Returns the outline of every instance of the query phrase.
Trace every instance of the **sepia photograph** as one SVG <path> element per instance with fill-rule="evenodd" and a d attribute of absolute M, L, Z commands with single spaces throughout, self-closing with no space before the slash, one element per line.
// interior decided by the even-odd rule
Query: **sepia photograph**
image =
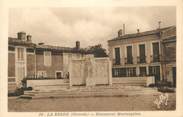
<path fill-rule="evenodd" d="M 8 112 L 53 112 L 58 111 L 62 112 L 79 111 L 175 111 L 176 109 L 176 33 L 176 6 L 157 6 L 135 7 L 115 7 L 52 7 L 14 8 L 10 8 L 8 14 L 8 90 L 7 94 L 8 102 Z"/>

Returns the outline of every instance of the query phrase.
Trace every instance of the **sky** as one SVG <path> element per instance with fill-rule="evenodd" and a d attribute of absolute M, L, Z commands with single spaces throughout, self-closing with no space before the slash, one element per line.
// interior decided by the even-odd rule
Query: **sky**
<path fill-rule="evenodd" d="M 74 47 L 76 41 L 80 41 L 81 47 L 85 47 L 98 44 L 102 44 L 104 48 L 108 49 L 107 48 L 107 40 L 109 40 L 116 37 L 118 30 L 122 28 L 123 24 L 125 24 L 125 34 L 132 33 L 136 33 L 137 28 L 140 29 L 140 32 L 157 29 L 158 25 L 158 21 L 161 21 L 161 27 L 165 27 L 169 26 L 176 25 L 176 11 L 175 7 L 167 6 L 161 7 L 67 7 L 45 8 L 13 8 L 9 9 L 9 37 L 17 37 L 17 32 L 22 31 L 26 32 L 26 34 L 32 35 L 32 41 L 35 43 L 43 42 L 47 45 L 63 46 L 70 47 Z"/>

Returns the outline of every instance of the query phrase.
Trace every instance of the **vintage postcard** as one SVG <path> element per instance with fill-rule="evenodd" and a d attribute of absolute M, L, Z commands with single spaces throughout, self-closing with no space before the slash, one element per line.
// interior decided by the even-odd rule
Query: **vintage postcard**
<path fill-rule="evenodd" d="M 128 1 L 119 0 L 103 1 L 80 0 L 76 1 L 56 1 L 47 0 L 30 1 L 24 2 L 20 0 L 10 1 L 2 1 L 2 32 L 2 40 L 1 47 L 2 51 L 1 66 L 2 71 L 1 82 L 1 117 L 12 116 L 63 117 L 74 116 L 82 117 L 89 116 L 109 116 L 113 117 L 130 116 L 174 116 L 179 117 L 183 116 L 181 110 L 183 105 L 182 100 L 181 58 L 182 30 L 182 20 L 183 1 L 179 0 L 170 0 L 166 2 L 162 0 L 150 3 L 146 0 Z"/>

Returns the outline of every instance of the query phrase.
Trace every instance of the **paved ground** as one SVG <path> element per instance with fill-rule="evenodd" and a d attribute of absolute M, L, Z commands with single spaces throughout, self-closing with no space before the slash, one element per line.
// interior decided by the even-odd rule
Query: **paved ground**
<path fill-rule="evenodd" d="M 29 99 L 13 98 L 9 98 L 8 101 L 8 107 L 9 111 L 16 111 L 29 112 L 50 111 L 135 111 L 146 111 L 159 110 L 153 102 L 161 94 L 157 92 L 147 93 L 151 89 L 147 90 L 148 89 L 141 87 L 140 89 L 138 86 L 138 90 L 146 90 L 137 94 L 138 91 L 133 90 L 129 90 L 137 87 L 131 87 L 130 89 L 128 88 L 129 95 L 109 97 L 85 97 L 65 98 L 54 98 L 34 99 Z M 176 102 L 175 101 L 175 93 L 171 93 L 167 94 L 169 95 L 168 105 L 163 108 L 159 109 L 168 110 L 174 110 Z M 116 90 L 115 88 L 112 90 Z M 134 94 L 134 95 L 131 94 L 135 93 Z"/>

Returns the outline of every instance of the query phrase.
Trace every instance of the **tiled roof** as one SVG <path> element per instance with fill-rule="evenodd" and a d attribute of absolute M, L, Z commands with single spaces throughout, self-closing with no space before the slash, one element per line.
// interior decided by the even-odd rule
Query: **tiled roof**
<path fill-rule="evenodd" d="M 49 45 L 37 45 L 36 48 L 41 49 L 45 49 L 58 50 L 66 50 L 70 51 L 74 48 L 66 47 L 55 46 Z"/>
<path fill-rule="evenodd" d="M 81 49 L 79 49 L 68 47 L 55 46 L 49 45 L 37 45 L 36 48 L 37 49 L 50 50 L 52 50 L 55 51 L 53 50 L 57 51 L 68 52 L 71 53 L 69 52 L 74 53 L 88 53 L 88 50 L 80 48 Z"/>
<path fill-rule="evenodd" d="M 16 38 L 9 37 L 8 39 L 8 43 L 11 45 L 19 45 L 24 46 L 33 47 L 37 44 L 35 44 L 31 42 L 25 41 L 20 40 Z"/>
<path fill-rule="evenodd" d="M 9 45 L 16 45 L 14 46 L 19 45 L 29 47 L 33 47 L 39 50 L 43 50 L 58 51 L 72 53 L 84 53 L 86 54 L 90 52 L 86 49 L 82 48 L 76 49 L 78 48 L 64 47 L 58 46 L 46 45 L 42 44 L 44 45 L 38 45 L 34 43 L 20 40 L 16 39 L 18 38 L 13 38 L 9 37 L 8 40 L 9 38 Z"/>
<path fill-rule="evenodd" d="M 164 37 L 162 41 L 163 43 L 176 42 L 176 35 L 171 35 L 173 36 L 169 36 L 165 38 Z"/>
<path fill-rule="evenodd" d="M 138 33 L 126 34 L 122 36 L 114 38 L 110 40 L 107 41 L 114 41 L 119 40 L 132 38 L 144 36 L 158 34 L 161 32 L 174 27 L 176 26 L 169 26 L 171 27 L 167 27 L 159 29 L 148 31 Z"/>

